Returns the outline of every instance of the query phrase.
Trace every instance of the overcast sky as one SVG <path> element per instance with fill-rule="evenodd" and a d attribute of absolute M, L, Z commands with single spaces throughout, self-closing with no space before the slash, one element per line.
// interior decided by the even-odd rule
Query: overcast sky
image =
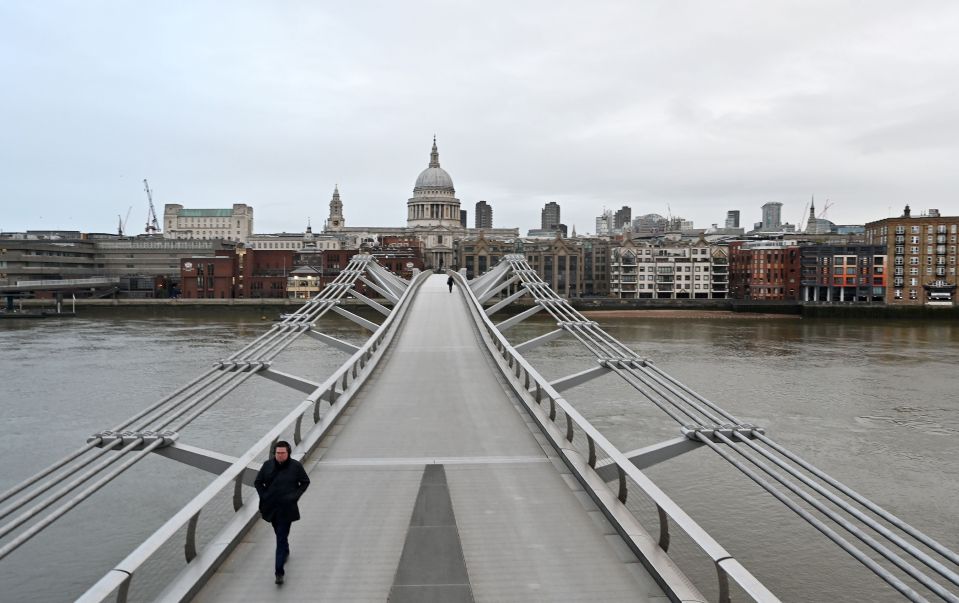
<path fill-rule="evenodd" d="M 901 213 L 902 205 L 959 215 L 959 1 L 742 1 L 506 2 L 482 1 L 404 2 L 125 2 L 12 0 L 0 4 L 0 230 L 57 228 L 110 233 L 132 205 L 127 232 L 142 232 L 148 210 L 141 180 L 148 177 L 161 219 L 164 202 L 202 209 L 253 204 L 256 232 L 302 231 L 308 218 L 321 228 L 334 185 L 339 183 L 347 226 L 403 226 L 416 175 L 427 166 L 433 134 L 471 226 L 476 200 L 492 203 L 495 227 L 537 228 L 544 203 L 560 202 L 563 223 L 591 233 L 603 207 L 686 217 L 700 227 L 723 222 L 727 209 L 740 209 L 745 226 L 759 220 L 763 202 L 783 202 L 783 221 L 798 222 L 812 194 L 820 211 L 829 199 L 828 219 L 840 224 L 860 223 Z"/>

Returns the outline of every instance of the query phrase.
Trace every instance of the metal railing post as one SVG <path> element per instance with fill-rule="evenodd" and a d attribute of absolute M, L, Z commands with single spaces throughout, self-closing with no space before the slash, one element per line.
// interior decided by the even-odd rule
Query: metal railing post
<path fill-rule="evenodd" d="M 187 563 L 193 560 L 197 556 L 196 541 L 196 529 L 201 510 L 198 510 L 190 519 L 187 527 L 186 540 L 184 550 Z"/>
<path fill-rule="evenodd" d="M 235 479 L 233 498 L 233 507 L 234 511 L 238 511 L 243 505 L 242 490 L 243 481 L 242 483 L 243 473 L 239 473 Z"/>
<path fill-rule="evenodd" d="M 659 518 L 660 535 L 659 536 L 659 546 L 664 552 L 668 551 L 670 542 L 669 525 L 669 520 L 668 515 L 662 507 L 658 504 L 656 505 Z"/>

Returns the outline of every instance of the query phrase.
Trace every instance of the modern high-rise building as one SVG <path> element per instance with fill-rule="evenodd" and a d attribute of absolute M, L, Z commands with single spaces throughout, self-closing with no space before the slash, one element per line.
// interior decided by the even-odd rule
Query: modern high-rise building
<path fill-rule="evenodd" d="M 468 219 L 467 212 L 466 210 L 460 210 L 460 223 L 463 228 L 467 228 Z"/>
<path fill-rule="evenodd" d="M 541 230 L 549 230 L 556 231 L 561 223 L 560 214 L 560 207 L 558 203 L 554 202 L 548 202 L 545 205 L 541 213 Z"/>
<path fill-rule="evenodd" d="M 781 213 L 782 203 L 778 202 L 768 202 L 762 206 L 762 230 L 767 231 L 776 231 L 782 228 Z"/>
<path fill-rule="evenodd" d="M 886 271 L 892 270 L 891 288 L 888 277 L 885 291 L 885 302 L 891 305 L 931 305 L 954 306 L 958 287 L 957 275 L 959 224 L 959 217 L 940 216 L 939 210 L 931 209 L 924 215 L 913 216 L 907 204 L 901 217 L 880 220 L 865 224 L 865 240 L 867 244 L 885 246 L 885 254 L 892 264 L 885 267 Z"/>
<path fill-rule="evenodd" d="M 479 200 L 475 206 L 475 228 L 482 228 L 487 229 L 492 228 L 492 221 L 493 211 L 491 206 L 484 200 Z"/>
<path fill-rule="evenodd" d="M 616 211 L 614 215 L 613 226 L 614 230 L 621 231 L 623 228 L 631 225 L 631 208 L 624 206 L 622 208 Z"/>
<path fill-rule="evenodd" d="M 740 224 L 740 210 L 729 210 L 726 215 L 725 228 L 739 228 Z"/>

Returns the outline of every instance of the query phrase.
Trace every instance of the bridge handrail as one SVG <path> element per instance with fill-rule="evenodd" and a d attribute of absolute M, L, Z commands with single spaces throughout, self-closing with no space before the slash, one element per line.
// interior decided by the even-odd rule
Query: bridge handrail
<path fill-rule="evenodd" d="M 263 436 L 189 502 L 80 597 L 77 602 L 100 602 L 119 588 L 117 599 L 120 603 L 126 600 L 126 594 L 135 572 L 181 529 L 198 516 L 205 506 L 226 488 L 240 480 L 250 464 L 286 430 L 296 423 L 298 434 L 300 422 L 307 411 L 321 403 L 323 394 L 342 383 L 344 391 L 351 372 L 355 382 L 358 369 L 365 368 L 369 358 L 392 332 L 395 324 L 406 312 L 409 298 L 429 275 L 429 271 L 416 274 L 390 314 L 364 344 L 319 387 Z M 233 512 L 237 512 L 247 503 L 243 500 Z M 310 450 L 303 451 L 295 450 L 298 456 L 308 454 Z M 319 416 L 315 410 L 314 417 Z"/>
<path fill-rule="evenodd" d="M 482 305 L 462 275 L 453 273 L 463 286 L 459 288 L 468 295 L 475 320 L 480 321 L 487 332 L 495 341 L 497 350 L 511 366 L 516 366 L 514 374 L 517 379 L 521 379 L 522 372 L 535 383 L 537 390 L 537 403 L 540 403 L 540 392 L 545 393 L 551 408 L 550 417 L 555 421 L 555 407 L 561 408 L 567 418 L 567 441 L 573 443 L 572 421 L 586 436 L 591 451 L 587 465 L 595 471 L 598 447 L 616 467 L 619 477 L 619 501 L 625 504 L 628 489 L 626 480 L 627 476 L 657 505 L 662 523 L 664 514 L 672 519 L 715 564 L 719 575 L 721 597 L 728 596 L 724 575 L 732 578 L 749 596 L 758 601 L 778 601 L 777 597 L 770 591 L 704 529 L 638 468 L 615 446 L 552 387 L 549 383 L 521 354 L 517 352 L 482 309 Z M 661 533 L 667 526 L 660 525 Z"/>

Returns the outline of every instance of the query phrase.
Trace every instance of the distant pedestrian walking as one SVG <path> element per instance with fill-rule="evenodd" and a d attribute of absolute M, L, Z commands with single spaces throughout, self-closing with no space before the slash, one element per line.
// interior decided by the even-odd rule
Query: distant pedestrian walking
<path fill-rule="evenodd" d="M 447 283 L 449 290 L 450 294 L 452 291 L 452 289 L 454 285 L 454 280 L 452 276 L 449 276 Z"/>
<path fill-rule="evenodd" d="M 291 445 L 285 441 L 278 441 L 274 446 L 273 457 L 262 466 L 254 482 L 260 500 L 259 509 L 263 519 L 272 524 L 276 537 L 275 584 L 284 583 L 284 567 L 290 553 L 288 538 L 292 522 L 299 520 L 300 516 L 297 502 L 311 482 L 300 462 L 291 458 Z"/>

